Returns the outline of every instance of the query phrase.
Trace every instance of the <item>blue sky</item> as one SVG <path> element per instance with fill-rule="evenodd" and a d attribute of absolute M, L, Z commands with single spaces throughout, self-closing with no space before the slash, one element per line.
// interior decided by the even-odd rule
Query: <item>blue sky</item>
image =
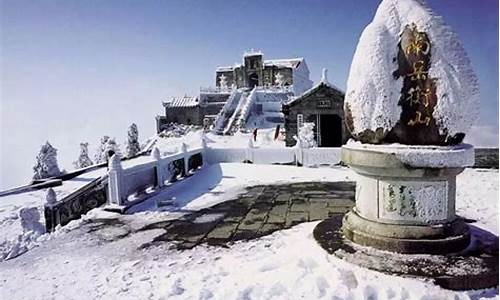
<path fill-rule="evenodd" d="M 79 141 L 88 141 L 92 151 L 102 134 L 113 136 L 123 145 L 129 123 L 137 122 L 142 139 L 154 134 L 154 116 L 162 112 L 161 100 L 173 95 L 195 94 L 200 87 L 213 85 L 215 67 L 240 61 L 243 52 L 252 48 L 262 50 L 267 58 L 305 57 L 314 81 L 319 80 L 322 67 L 328 68 L 330 80 L 341 88 L 345 88 L 350 63 L 361 31 L 371 21 L 379 2 L 374 0 L 328 1 L 311 0 L 305 1 L 88 1 L 2 1 L 1 22 L 2 93 L 1 102 L 0 188 L 25 182 L 31 174 L 31 168 L 40 146 L 47 139 L 59 150 L 60 164 L 67 169 L 71 168 L 70 162 L 78 157 Z M 458 34 L 479 77 L 482 99 L 480 125 L 489 126 L 498 132 L 498 0 L 467 1 L 445 0 L 429 0 L 428 5 L 446 21 Z"/>

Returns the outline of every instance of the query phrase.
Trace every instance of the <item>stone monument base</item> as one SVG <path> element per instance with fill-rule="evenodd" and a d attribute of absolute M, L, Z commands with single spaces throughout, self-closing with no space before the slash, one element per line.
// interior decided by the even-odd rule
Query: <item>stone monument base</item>
<path fill-rule="evenodd" d="M 387 224 L 375 222 L 365 219 L 357 214 L 355 210 L 351 210 L 345 217 L 343 221 L 343 229 L 345 237 L 357 244 L 399 253 L 414 254 L 424 253 L 429 254 L 440 254 L 453 253 L 461 250 L 467 247 L 470 242 L 470 237 L 469 228 L 461 218 L 438 226 L 404 225 Z"/>
<path fill-rule="evenodd" d="M 342 216 L 335 216 L 319 223 L 315 228 L 313 234 L 319 245 L 329 253 L 343 260 L 368 269 L 392 275 L 429 280 L 444 288 L 452 290 L 465 290 L 491 288 L 497 286 L 499 281 L 498 268 L 499 264 L 498 255 L 498 237 L 473 226 L 470 226 L 471 243 L 465 249 L 458 253 L 443 255 L 422 255 L 393 253 L 355 244 L 343 235 L 342 224 Z"/>
<path fill-rule="evenodd" d="M 458 252 L 467 247 L 470 241 L 469 228 L 455 213 L 456 176 L 467 166 L 474 165 L 474 152 L 472 146 L 464 144 L 455 146 L 412 146 L 396 144 L 386 145 L 374 145 L 351 142 L 342 147 L 342 160 L 357 173 L 356 198 L 356 206 L 345 216 L 343 228 L 345 237 L 357 244 L 393 252 L 412 254 L 441 254 Z"/>

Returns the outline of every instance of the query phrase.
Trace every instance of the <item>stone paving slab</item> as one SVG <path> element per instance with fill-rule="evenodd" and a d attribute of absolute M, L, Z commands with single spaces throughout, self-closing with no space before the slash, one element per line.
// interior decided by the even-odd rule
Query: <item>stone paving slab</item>
<path fill-rule="evenodd" d="M 170 241 L 179 249 L 189 249 L 203 243 L 225 247 L 232 242 L 257 238 L 304 222 L 322 220 L 332 216 L 340 216 L 346 213 L 354 204 L 355 186 L 354 182 L 305 182 L 288 184 L 248 187 L 245 193 L 239 195 L 237 199 L 224 202 L 203 210 L 194 212 L 183 219 L 157 223 L 148 225 L 144 230 L 156 228 L 164 228 L 167 232 L 155 240 L 155 242 Z"/>

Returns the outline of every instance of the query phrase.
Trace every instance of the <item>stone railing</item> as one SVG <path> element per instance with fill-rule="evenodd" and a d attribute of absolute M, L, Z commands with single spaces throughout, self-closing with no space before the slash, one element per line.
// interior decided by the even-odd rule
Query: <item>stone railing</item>
<path fill-rule="evenodd" d="M 264 86 L 257 86 L 256 89 L 257 91 L 272 92 L 291 93 L 293 93 L 294 92 L 293 87 L 293 85 L 284 86 L 272 85 L 268 85 Z"/>
<path fill-rule="evenodd" d="M 235 86 L 229 86 L 227 87 L 200 87 L 200 93 L 230 93 L 237 88 L 233 87 Z"/>
<path fill-rule="evenodd" d="M 205 142 L 203 147 L 187 151 L 187 145 L 183 143 L 181 148 L 181 152 L 176 154 L 165 157 L 161 157 L 160 153 L 158 148 L 154 148 L 151 153 L 151 159 L 143 163 L 134 165 L 129 167 L 123 167 L 120 160 L 117 156 L 113 156 L 110 160 L 109 164 L 108 183 L 108 201 L 106 207 L 107 210 L 123 212 L 129 207 L 148 198 L 155 194 L 168 184 L 174 183 L 180 178 L 187 177 L 198 169 L 203 165 L 203 157 L 206 146 Z"/>
<path fill-rule="evenodd" d="M 227 116 L 225 115 L 228 113 L 236 98 L 237 98 L 242 95 L 236 89 L 232 91 L 232 92 L 228 99 L 222 108 L 217 115 L 214 122 L 214 128 L 213 128 L 215 132 L 221 131 L 221 133 L 224 129 L 224 120 Z"/>
<path fill-rule="evenodd" d="M 250 114 L 252 108 L 257 98 L 257 96 L 256 92 L 257 88 L 254 88 L 250 93 L 248 96 L 244 105 L 241 109 L 241 112 L 237 121 L 237 129 L 244 131 L 246 128 L 246 122 Z"/>
<path fill-rule="evenodd" d="M 139 203 L 156 194 L 180 179 L 190 176 L 205 164 L 212 164 L 224 162 L 242 162 L 258 164 L 283 164 L 309 166 L 334 165 L 340 163 L 340 148 L 312 148 L 306 149 L 297 147 L 289 148 L 261 148 L 255 147 L 250 139 L 246 148 L 208 148 L 204 139 L 202 139 L 202 146 L 188 151 L 187 144 L 182 144 L 180 152 L 169 156 L 161 157 L 159 149 L 155 147 L 151 152 L 151 156 L 140 163 L 129 163 L 121 161 L 116 155 L 111 158 L 108 167 L 108 174 L 89 183 L 62 199 L 58 200 L 53 190 L 48 189 L 45 207 L 45 222 L 47 231 L 53 231 L 58 225 L 65 226 L 69 221 L 77 219 L 92 209 L 104 205 L 106 210 L 124 212 L 131 206 Z"/>
<path fill-rule="evenodd" d="M 206 159 L 208 164 L 212 164 L 224 162 L 245 162 L 259 164 L 286 164 L 308 166 L 306 167 L 325 165 L 336 165 L 340 163 L 340 148 L 308 148 L 310 149 L 296 147 L 278 148 L 260 148 L 254 147 L 253 142 L 250 140 L 246 148 L 206 148 Z"/>
<path fill-rule="evenodd" d="M 81 216 L 89 211 L 106 203 L 107 197 L 107 175 L 94 180 L 62 199 L 58 201 L 55 192 L 50 188 L 48 189 L 46 197 L 46 202 L 44 206 L 44 213 L 46 230 L 49 232 L 54 230 L 59 225 L 64 226 L 72 220 L 79 219 Z"/>
<path fill-rule="evenodd" d="M 499 149 L 497 148 L 475 148 L 475 161 L 474 168 L 493 168 L 498 169 L 499 165 Z"/>

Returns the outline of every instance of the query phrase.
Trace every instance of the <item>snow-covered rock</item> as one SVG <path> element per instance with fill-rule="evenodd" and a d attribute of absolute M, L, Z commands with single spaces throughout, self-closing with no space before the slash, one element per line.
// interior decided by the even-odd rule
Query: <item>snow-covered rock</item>
<path fill-rule="evenodd" d="M 364 142 L 381 143 L 386 136 L 403 118 L 401 102 L 406 100 L 406 95 L 401 96 L 405 78 L 392 74 L 399 69 L 398 64 L 401 38 L 403 31 L 414 24 L 418 33 L 425 33 L 430 43 L 430 58 L 430 68 L 425 75 L 435 86 L 435 95 L 437 99 L 432 115 L 440 135 L 446 138 L 467 133 L 478 116 L 479 89 L 478 83 L 470 62 L 457 37 L 443 21 L 441 17 L 437 16 L 419 0 L 384 0 L 380 5 L 372 22 L 366 27 L 361 36 L 352 62 L 348 80 L 345 107 L 347 124 L 353 135 L 359 139 L 364 135 L 371 135 Z"/>

